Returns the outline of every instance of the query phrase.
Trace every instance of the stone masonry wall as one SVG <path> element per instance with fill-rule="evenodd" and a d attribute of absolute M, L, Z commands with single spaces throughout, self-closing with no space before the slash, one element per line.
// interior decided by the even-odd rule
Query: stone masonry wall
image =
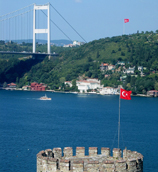
<path fill-rule="evenodd" d="M 73 149 L 70 147 L 65 147 L 63 151 L 63 157 L 62 154 L 62 149 L 60 148 L 48 149 L 44 151 L 40 151 L 37 155 L 37 172 L 115 172 L 143 172 L 143 155 L 135 151 L 126 150 L 128 149 L 123 150 L 123 158 L 121 149 L 115 148 L 113 150 L 113 155 L 112 157 L 110 152 L 111 152 L 109 148 L 101 148 L 101 154 L 98 154 L 98 148 L 96 147 L 89 147 L 89 155 L 85 155 L 85 148 L 83 147 L 77 147 L 76 150 L 76 156 L 73 156 Z"/>

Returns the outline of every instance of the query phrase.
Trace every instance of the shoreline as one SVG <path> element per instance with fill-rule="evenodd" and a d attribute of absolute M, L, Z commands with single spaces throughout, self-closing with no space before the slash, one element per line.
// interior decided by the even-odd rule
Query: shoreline
<path fill-rule="evenodd" d="M 118 94 L 102 94 L 94 92 L 81 93 L 79 92 L 72 92 L 60 91 L 50 90 L 45 90 L 45 91 L 50 92 L 54 93 L 52 92 L 59 93 L 72 94 L 76 94 L 91 95 L 97 95 L 95 94 L 105 96 L 116 95 L 120 95 Z M 0 90 L 13 91 L 28 91 L 35 92 L 30 90 L 17 89 L 11 88 L 13 89 L 9 88 L 0 88 Z M 156 96 L 148 96 L 144 94 L 138 94 L 136 95 L 132 95 L 130 96 L 141 97 L 145 97 L 150 98 L 155 97 L 156 99 Z M 35 91 L 38 92 L 45 92 L 43 91 Z"/>

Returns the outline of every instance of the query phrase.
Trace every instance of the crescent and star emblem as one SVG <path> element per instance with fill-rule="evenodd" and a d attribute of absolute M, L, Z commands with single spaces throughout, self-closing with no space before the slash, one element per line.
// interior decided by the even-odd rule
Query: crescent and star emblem
<path fill-rule="evenodd" d="M 122 93 L 123 98 L 124 96 L 125 98 L 128 94 L 124 91 Z"/>

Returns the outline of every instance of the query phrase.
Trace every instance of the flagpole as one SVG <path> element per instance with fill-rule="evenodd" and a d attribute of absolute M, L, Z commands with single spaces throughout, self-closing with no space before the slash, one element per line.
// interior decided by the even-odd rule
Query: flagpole
<path fill-rule="evenodd" d="M 125 33 L 125 23 L 123 21 L 123 36 Z"/>
<path fill-rule="evenodd" d="M 118 125 L 118 149 L 119 147 L 119 143 L 120 131 L 120 94 L 119 96 L 119 112 Z M 120 92 L 121 94 L 121 89 Z"/>

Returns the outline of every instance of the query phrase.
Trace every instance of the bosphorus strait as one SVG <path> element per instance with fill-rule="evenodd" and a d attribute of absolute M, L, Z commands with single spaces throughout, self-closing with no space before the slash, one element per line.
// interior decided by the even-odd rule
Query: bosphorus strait
<path fill-rule="evenodd" d="M 73 147 L 74 151 L 77 146 L 86 147 L 86 154 L 88 154 L 88 147 L 98 147 L 99 154 L 101 147 L 108 147 L 112 150 L 115 146 L 117 149 L 118 110 L 119 104 L 119 97 L 114 95 L 112 96 L 90 95 L 82 94 L 70 94 L 46 92 L 16 91 L 10 91 L 0 90 L 0 133 L 1 137 L 0 142 L 0 171 L 5 172 L 27 172 L 25 171 L 36 172 L 36 155 L 39 151 L 56 147 Z M 132 97 L 131 101 L 121 100 L 121 122 L 120 147 L 122 150 L 126 147 L 131 150 L 140 152 L 144 157 L 144 172 L 157 172 L 158 169 L 156 164 L 158 151 L 157 147 L 158 137 L 158 116 L 157 110 L 158 98 Z M 39 98 L 45 94 L 53 100 L 49 101 L 41 101 Z"/>

